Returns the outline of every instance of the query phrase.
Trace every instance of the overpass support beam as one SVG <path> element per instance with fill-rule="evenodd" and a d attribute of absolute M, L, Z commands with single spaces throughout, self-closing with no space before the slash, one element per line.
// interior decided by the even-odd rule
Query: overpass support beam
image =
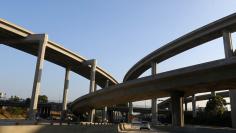
<path fill-rule="evenodd" d="M 157 124 L 158 120 L 157 121 L 158 117 L 158 113 L 157 104 L 157 100 L 158 99 L 154 98 L 151 100 L 152 110 L 152 124 Z M 155 76 L 157 73 L 157 66 L 156 62 L 152 62 L 151 64 L 151 68 L 152 76 Z"/>
<path fill-rule="evenodd" d="M 185 111 L 188 111 L 187 107 L 188 108 L 187 104 L 188 104 L 186 100 L 188 98 L 185 97 L 184 101 L 185 107 Z"/>
<path fill-rule="evenodd" d="M 102 114 L 103 119 L 102 117 L 103 122 L 108 122 L 107 113 L 107 107 L 104 107 L 103 112 L 103 116 Z M 105 89 L 109 87 L 109 80 L 106 81 Z"/>
<path fill-rule="evenodd" d="M 194 93 L 192 96 L 192 112 L 193 118 L 196 118 L 197 114 L 196 109 L 196 97 Z"/>
<path fill-rule="evenodd" d="M 97 63 L 95 59 L 89 61 L 92 63 L 90 63 L 91 65 L 90 78 L 90 93 L 94 92 L 95 90 L 96 83 L 95 82 L 96 69 L 96 65 Z"/>
<path fill-rule="evenodd" d="M 66 68 L 65 77 L 64 85 L 63 100 L 62 107 L 61 120 L 64 120 L 66 116 L 67 108 L 67 100 L 69 85 L 69 75 L 70 69 L 68 68 Z"/>
<path fill-rule="evenodd" d="M 157 123 L 157 99 L 152 99 L 152 123 L 155 124 Z"/>
<path fill-rule="evenodd" d="M 216 92 L 214 91 L 212 91 L 211 94 L 211 96 L 216 96 Z"/>
<path fill-rule="evenodd" d="M 34 79 L 32 93 L 30 106 L 29 113 L 29 119 L 34 120 L 35 120 L 36 116 L 35 118 L 37 112 L 38 96 L 40 92 L 40 88 L 41 80 L 42 73 L 44 60 L 46 47 L 48 40 L 48 35 L 44 34 L 36 34 L 38 35 L 33 35 L 29 37 L 29 40 L 35 40 L 39 41 L 38 55 L 37 60 L 36 66 Z"/>
<path fill-rule="evenodd" d="M 233 47 L 232 43 L 231 34 L 230 32 L 225 30 L 224 32 L 223 30 L 223 36 L 224 46 L 225 56 L 226 60 L 227 58 L 231 58 L 234 54 L 233 53 Z M 232 125 L 233 128 L 236 128 L 236 90 L 229 90 L 230 96 L 231 113 Z"/>
<path fill-rule="evenodd" d="M 172 108 L 171 113 L 172 111 L 172 126 L 177 127 L 183 127 L 184 125 L 184 120 L 183 105 L 183 93 L 181 92 L 172 92 L 171 95 L 171 103 L 172 107 L 170 108 Z"/>
<path fill-rule="evenodd" d="M 132 102 L 129 102 L 129 107 L 128 118 L 128 122 L 131 123 L 132 121 L 133 107 L 133 106 Z"/>
<path fill-rule="evenodd" d="M 96 65 L 97 63 L 95 59 L 89 61 L 91 66 L 90 81 L 90 91 L 88 92 L 93 93 L 95 90 L 96 84 L 95 80 L 96 70 Z M 91 109 L 89 113 L 89 120 L 90 122 L 94 122 L 95 109 Z"/>

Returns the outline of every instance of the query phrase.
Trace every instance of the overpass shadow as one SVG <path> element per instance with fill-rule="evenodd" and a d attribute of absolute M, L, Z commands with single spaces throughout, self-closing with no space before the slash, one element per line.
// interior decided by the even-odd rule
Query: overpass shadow
<path fill-rule="evenodd" d="M 88 126 L 76 125 L 15 125 L 11 125 L 9 126 L 0 126 L 0 133 L 77 133 L 75 132 L 84 133 L 118 133 L 118 126 L 116 125 L 92 125 Z"/>

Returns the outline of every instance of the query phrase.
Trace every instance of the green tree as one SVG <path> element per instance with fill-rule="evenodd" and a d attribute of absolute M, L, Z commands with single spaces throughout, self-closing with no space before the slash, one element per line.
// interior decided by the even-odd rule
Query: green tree
<path fill-rule="evenodd" d="M 48 97 L 45 95 L 39 95 L 38 100 L 39 103 L 47 103 L 48 101 Z"/>
<path fill-rule="evenodd" d="M 16 102 L 20 101 L 20 98 L 17 96 L 11 96 L 10 101 L 15 101 Z"/>
<path fill-rule="evenodd" d="M 223 99 L 223 97 L 217 95 L 212 97 L 211 97 L 207 103 L 205 110 L 205 112 L 209 115 L 214 116 L 219 115 L 223 115 L 224 111 L 225 111 L 228 109 L 224 106 L 226 106 L 226 101 L 227 100 Z"/>
<path fill-rule="evenodd" d="M 31 99 L 30 98 L 26 98 L 25 101 L 25 103 L 29 105 L 31 101 Z"/>

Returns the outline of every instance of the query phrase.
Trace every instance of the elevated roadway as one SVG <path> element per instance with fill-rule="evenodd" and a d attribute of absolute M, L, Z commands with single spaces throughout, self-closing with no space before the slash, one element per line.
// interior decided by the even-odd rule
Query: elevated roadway
<path fill-rule="evenodd" d="M 167 111 L 166 108 L 169 108 L 171 103 L 171 99 L 169 98 L 167 99 L 166 100 L 159 103 L 158 104 L 158 113 L 162 113 Z M 143 113 L 150 114 L 152 109 L 152 108 L 137 107 L 133 107 L 133 112 Z M 203 94 L 205 95 L 200 95 L 196 96 L 195 101 L 199 101 L 208 100 L 213 96 L 210 94 Z M 127 107 L 109 107 L 108 109 L 109 111 L 113 111 L 128 112 L 129 110 L 129 108 Z M 229 96 L 229 92 L 227 91 L 223 92 L 219 92 L 215 94 L 219 96 L 220 96 L 224 98 L 230 97 Z M 192 102 L 192 97 L 188 97 L 184 99 L 184 100 L 185 105 L 187 103 Z M 228 102 L 227 104 L 229 104 Z"/>
<path fill-rule="evenodd" d="M 154 62 L 159 63 L 178 54 L 190 49 L 198 46 L 223 36 L 223 31 L 227 30 L 229 32 L 235 32 L 236 30 L 236 13 L 233 14 L 216 21 L 204 26 L 185 35 L 163 46 L 146 56 L 135 64 L 126 74 L 124 78 L 124 82 L 127 81 L 131 80 L 136 79 L 143 73 L 150 68 L 151 68 L 151 62 Z"/>
<path fill-rule="evenodd" d="M 184 92 L 184 96 L 189 96 L 196 93 L 223 90 L 230 88 L 235 89 L 236 87 L 236 68 L 235 70 L 236 62 L 236 58 L 234 57 L 230 59 L 223 59 L 202 64 L 188 67 L 170 71 L 158 74 L 155 76 L 149 76 L 142 78 L 130 81 L 125 82 L 120 84 L 109 87 L 106 89 L 99 90 L 91 94 L 84 95 L 73 102 L 71 106 L 74 112 L 82 112 L 88 110 L 91 108 L 100 108 L 106 106 L 125 103 L 128 101 L 136 101 L 148 99 L 157 97 L 158 98 L 171 96 L 170 95 L 171 92 L 179 91 Z"/>
<path fill-rule="evenodd" d="M 33 34 L 34 35 L 36 34 L 32 32 L 5 20 L 0 18 L 0 44 L 3 44 L 35 56 L 38 56 L 38 52 L 39 46 L 38 40 L 31 39 Z M 45 60 L 46 60 L 62 67 L 67 68 L 69 67 L 71 71 L 72 71 L 88 79 L 90 79 L 90 71 L 91 67 L 87 62 L 86 64 L 87 59 L 67 49 L 52 41 L 48 40 L 47 42 L 45 56 Z M 101 68 L 102 67 L 97 66 L 96 69 L 96 84 L 100 86 L 102 88 L 104 88 L 106 84 L 106 81 L 109 80 L 109 85 L 114 85 L 118 83 L 111 75 Z"/>
<path fill-rule="evenodd" d="M 37 57 L 33 86 L 30 106 L 29 113 L 29 118 L 33 120 L 36 118 L 37 106 L 40 89 L 41 80 L 43 69 L 44 60 L 46 60 L 60 66 L 65 68 L 65 79 L 63 97 L 63 104 L 62 109 L 65 113 L 67 109 L 67 98 L 69 83 L 69 72 L 71 71 L 76 73 L 90 80 L 90 90 L 93 91 L 95 90 L 95 86 L 98 85 L 102 88 L 110 85 L 114 85 L 118 83 L 113 77 L 100 67 L 96 65 L 96 60 L 88 60 L 81 56 L 70 51 L 66 49 L 54 42 L 49 40 L 47 34 L 36 34 L 23 28 L 9 22 L 3 19 L 0 19 L 0 43 L 5 45 L 19 50 Z"/>
<path fill-rule="evenodd" d="M 195 96 L 195 101 L 200 101 L 207 100 L 213 96 L 210 94 L 205 94 L 203 95 Z M 163 108 L 161 109 L 165 108 L 168 108 L 171 102 L 171 99 L 169 98 L 167 99 L 166 100 L 161 102 L 158 104 L 158 108 Z M 224 98 L 230 97 L 229 96 L 229 92 L 227 91 L 223 92 L 219 92 L 215 94 L 218 95 Z M 192 97 L 186 97 L 184 100 L 184 102 L 185 104 L 191 102 L 192 102 L 193 98 L 192 100 Z"/>
<path fill-rule="evenodd" d="M 72 104 L 72 109 L 75 113 L 79 112 L 83 112 L 92 108 L 98 108 L 105 106 L 148 99 L 153 99 L 152 106 L 156 105 L 156 98 L 171 96 L 172 110 L 172 116 L 173 125 L 178 126 L 183 126 L 184 122 L 182 110 L 183 97 L 189 96 L 198 93 L 221 90 L 235 89 L 236 72 L 235 67 L 236 60 L 232 44 L 231 33 L 236 31 L 236 13 L 233 14 L 211 23 L 189 33 L 165 45 L 146 56 L 135 64 L 127 73 L 124 78 L 123 83 L 109 87 L 109 88 L 95 92 L 91 94 L 85 95 L 75 100 Z M 157 73 L 155 65 L 180 53 L 208 42 L 221 37 L 223 37 L 223 43 L 226 58 L 183 68 L 161 73 Z M 151 68 L 152 72 L 152 75 L 147 77 L 139 78 L 144 72 Z M 236 96 L 236 92 L 231 91 L 231 98 L 230 96 L 232 102 L 236 101 L 235 97 L 232 97 L 232 94 Z M 230 105 L 232 110 L 236 110 L 236 103 Z M 236 115 L 236 111 L 232 111 L 232 119 Z M 236 128 L 236 119 L 234 119 L 233 124 Z M 156 107 L 152 107 L 154 112 Z M 154 119 L 156 119 L 154 115 L 155 113 L 153 113 Z"/>

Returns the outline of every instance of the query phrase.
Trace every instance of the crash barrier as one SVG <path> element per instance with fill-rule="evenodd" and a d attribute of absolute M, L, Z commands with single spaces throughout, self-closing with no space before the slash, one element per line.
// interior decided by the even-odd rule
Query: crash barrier
<path fill-rule="evenodd" d="M 211 127 L 195 126 L 190 126 L 186 125 L 185 127 L 181 127 L 165 126 L 154 126 L 152 127 L 158 130 L 158 131 L 169 132 L 184 133 L 236 133 L 236 129 L 219 127 Z"/>
<path fill-rule="evenodd" d="M 0 133 L 53 133 L 51 132 L 60 133 L 73 133 L 77 132 L 84 133 L 99 133 L 97 132 L 106 133 L 118 133 L 118 126 L 116 125 L 97 125 L 93 124 L 89 125 L 90 124 L 85 125 L 81 125 L 79 124 L 77 125 L 69 125 L 71 126 L 65 125 L 12 125 L 0 126 Z"/>

